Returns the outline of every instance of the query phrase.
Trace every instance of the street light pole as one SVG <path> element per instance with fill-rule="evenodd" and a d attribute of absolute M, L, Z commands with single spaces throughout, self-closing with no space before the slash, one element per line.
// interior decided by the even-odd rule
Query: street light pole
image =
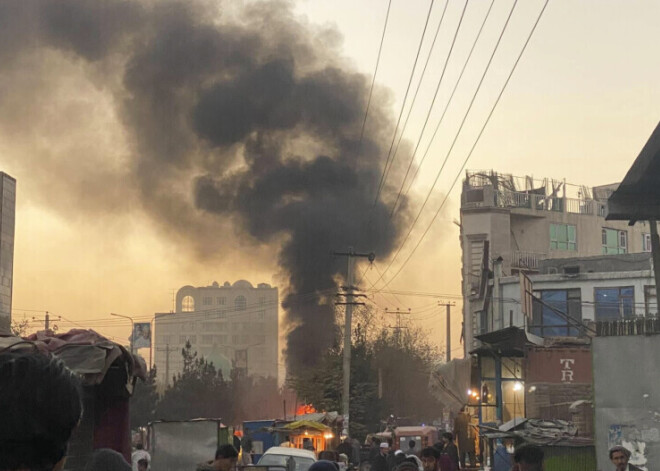
<path fill-rule="evenodd" d="M 131 330 L 129 339 L 130 341 L 130 353 L 133 354 L 133 345 L 134 325 L 134 321 L 131 317 L 119 314 L 114 313 L 110 313 L 111 316 L 114 316 L 124 318 L 130 320 L 131 324 Z"/>

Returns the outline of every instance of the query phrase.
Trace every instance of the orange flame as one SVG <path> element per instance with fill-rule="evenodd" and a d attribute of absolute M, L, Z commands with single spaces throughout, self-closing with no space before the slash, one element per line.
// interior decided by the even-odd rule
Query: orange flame
<path fill-rule="evenodd" d="M 316 413 L 318 411 L 310 404 L 305 404 L 298 406 L 298 407 L 296 411 L 296 415 L 303 415 L 312 413 Z"/>

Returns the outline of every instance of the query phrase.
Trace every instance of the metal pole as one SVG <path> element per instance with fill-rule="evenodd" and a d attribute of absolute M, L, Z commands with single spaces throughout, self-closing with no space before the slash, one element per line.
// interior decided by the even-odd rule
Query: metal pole
<path fill-rule="evenodd" d="M 50 326 L 49 312 L 47 311 L 46 310 L 45 317 L 45 330 L 48 331 Z"/>
<path fill-rule="evenodd" d="M 656 220 L 649 220 L 651 237 L 652 258 L 653 262 L 654 273 L 656 289 L 656 302 L 658 306 L 660 303 L 658 303 L 658 299 L 660 299 L 660 238 L 658 234 L 657 225 Z"/>
<path fill-rule="evenodd" d="M 447 319 L 446 330 L 446 361 L 448 364 L 451 360 L 451 331 L 450 314 L 451 304 L 447 302 L 446 307 L 446 315 Z"/>
<path fill-rule="evenodd" d="M 353 290 L 353 277 L 354 261 L 353 248 L 349 247 L 347 274 L 348 295 L 346 301 L 344 336 L 343 367 L 343 402 L 342 409 L 344 421 L 344 428 L 349 431 L 350 392 L 350 376 L 351 354 L 351 338 L 352 330 L 351 326 L 352 322 L 353 298 L 352 294 Z"/>

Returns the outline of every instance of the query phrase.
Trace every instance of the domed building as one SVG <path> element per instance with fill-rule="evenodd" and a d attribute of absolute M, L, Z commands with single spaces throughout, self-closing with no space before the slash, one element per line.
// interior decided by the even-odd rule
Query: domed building
<path fill-rule="evenodd" d="M 255 286 L 247 280 L 239 280 L 232 283 L 226 281 L 222 285 L 214 281 L 211 285 L 202 287 L 186 286 L 179 289 L 176 296 L 176 312 L 156 314 L 155 325 L 155 364 L 159 372 L 159 381 L 167 382 L 183 369 L 181 350 L 189 340 L 193 350 L 210 361 L 228 377 L 232 366 L 243 369 L 250 376 L 272 377 L 278 379 L 278 331 L 278 289 L 263 282 Z"/>

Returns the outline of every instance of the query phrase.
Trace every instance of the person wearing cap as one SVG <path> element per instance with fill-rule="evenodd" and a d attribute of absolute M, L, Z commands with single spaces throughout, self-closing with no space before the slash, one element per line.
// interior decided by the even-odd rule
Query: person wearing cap
<path fill-rule="evenodd" d="M 371 471 L 388 471 L 387 457 L 389 450 L 389 445 L 386 441 L 379 444 L 379 452 L 377 456 L 373 460 Z"/>
<path fill-rule="evenodd" d="M 609 457 L 612 462 L 615 466 L 615 471 L 642 471 L 641 468 L 628 463 L 631 456 L 631 452 L 626 448 L 622 446 L 613 446 L 609 451 Z"/>

